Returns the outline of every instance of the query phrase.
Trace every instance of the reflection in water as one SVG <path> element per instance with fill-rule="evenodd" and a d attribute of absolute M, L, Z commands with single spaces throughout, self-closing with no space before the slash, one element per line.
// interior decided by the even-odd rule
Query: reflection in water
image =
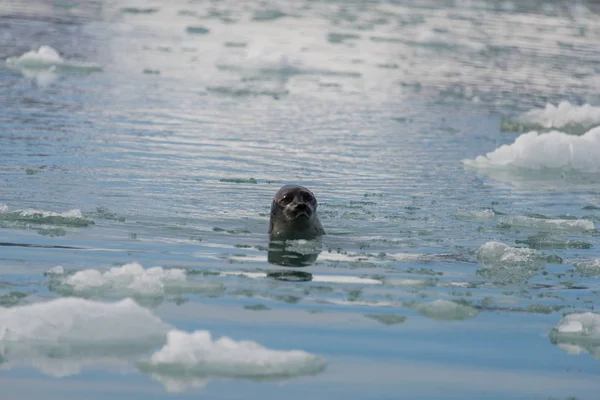
<path fill-rule="evenodd" d="M 563 350 L 570 354 L 580 354 L 586 351 L 596 358 L 600 360 L 600 314 L 591 312 L 585 312 L 583 313 L 576 313 L 568 314 L 562 318 L 558 324 L 551 330 L 549 337 L 551 342 Z"/>
<path fill-rule="evenodd" d="M 302 271 L 297 271 L 289 270 L 287 271 L 276 271 L 267 273 L 267 277 L 277 280 L 281 281 L 294 282 L 307 282 L 312 281 L 313 275 L 310 273 Z"/>
<path fill-rule="evenodd" d="M 273 240 L 269 242 L 268 259 L 269 263 L 277 265 L 293 267 L 305 267 L 315 263 L 322 249 L 322 244 L 320 238 L 308 241 L 304 240 L 295 240 L 281 241 Z"/>

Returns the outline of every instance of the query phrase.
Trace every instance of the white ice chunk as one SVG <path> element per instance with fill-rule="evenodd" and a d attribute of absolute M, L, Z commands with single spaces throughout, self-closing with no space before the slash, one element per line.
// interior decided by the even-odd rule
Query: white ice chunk
<path fill-rule="evenodd" d="M 456 217 L 460 219 L 489 219 L 494 217 L 496 213 L 492 210 L 490 209 L 486 209 L 484 210 L 463 211 L 459 211 L 456 213 Z"/>
<path fill-rule="evenodd" d="M 46 302 L 10 308 L 0 308 L 0 367 L 7 368 L 23 365 L 33 366 L 52 376 L 65 376 L 78 373 L 83 367 L 109 364 L 127 367 L 127 360 L 138 357 L 163 342 L 169 327 L 149 311 L 139 306 L 129 298 L 115 303 L 106 303 L 74 298 L 62 298 Z"/>
<path fill-rule="evenodd" d="M 574 220 L 568 219 L 553 219 L 535 218 L 524 216 L 502 216 L 499 221 L 509 225 L 536 229 L 547 230 L 576 231 L 587 231 L 595 229 L 595 223 L 589 220 L 579 219 Z"/>
<path fill-rule="evenodd" d="M 600 167 L 600 127 L 595 127 L 580 137 L 556 131 L 541 134 L 534 131 L 520 135 L 512 144 L 503 145 L 484 156 L 479 156 L 473 160 L 469 159 L 463 160 L 463 164 L 478 168 L 518 168 L 532 170 L 541 170 L 546 169 L 575 171 L 585 173 L 600 173 Z"/>
<path fill-rule="evenodd" d="M 535 250 L 527 248 L 521 248 L 511 247 L 503 243 L 494 241 L 490 241 L 481 246 L 476 252 L 477 260 L 485 266 L 500 266 L 509 267 L 522 266 L 539 267 L 548 262 L 548 256 Z"/>
<path fill-rule="evenodd" d="M 320 373 L 327 365 L 323 358 L 299 350 L 283 351 L 268 349 L 252 341 L 235 341 L 226 337 L 213 341 L 209 331 L 185 332 L 173 329 L 148 310 L 127 299 L 114 303 L 105 303 L 75 298 L 61 298 L 47 302 L 9 308 L 0 308 L 0 370 L 24 366 L 34 367 L 46 374 L 59 377 L 77 374 L 84 368 L 101 368 L 129 372 L 137 369 L 164 383 L 169 390 L 179 391 L 191 386 L 203 386 L 209 376 L 237 377 L 251 379 L 273 379 Z"/>
<path fill-rule="evenodd" d="M 574 105 L 567 101 L 562 101 L 556 106 L 552 104 L 548 103 L 544 109 L 535 109 L 528 112 L 520 117 L 520 121 L 524 123 L 541 125 L 546 128 L 560 128 L 570 124 L 579 124 L 588 127 L 600 124 L 600 107 L 594 107 L 588 104 L 580 106 Z"/>
<path fill-rule="evenodd" d="M 580 336 L 584 336 L 596 338 L 600 341 L 600 314 L 589 312 L 577 313 L 569 314 L 562 318 L 558 324 L 554 329 L 559 333 L 570 334 L 576 334 Z"/>
<path fill-rule="evenodd" d="M 155 296 L 159 297 L 169 294 L 175 294 L 201 292 L 205 290 L 215 290 L 221 288 L 221 285 L 197 281 L 192 281 L 188 279 L 186 271 L 181 269 L 167 269 L 160 267 L 156 267 L 145 269 L 139 264 L 134 262 L 118 267 L 114 267 L 104 272 L 93 269 L 79 271 L 72 275 L 61 277 L 54 277 L 51 288 L 61 293 L 81 295 L 126 296 Z"/>
<path fill-rule="evenodd" d="M 64 71 L 72 70 L 89 71 L 98 71 L 102 69 L 99 65 L 95 64 L 64 59 L 57 50 L 49 46 L 43 45 L 37 50 L 31 50 L 18 57 L 10 57 L 6 59 L 6 65 L 13 68 L 29 70 Z"/>
<path fill-rule="evenodd" d="M 583 330 L 583 324 L 579 321 L 565 321 L 565 323 L 557 327 L 557 331 L 564 333 L 575 333 L 582 332 Z"/>
<path fill-rule="evenodd" d="M 167 336 L 167 342 L 165 346 L 153 354 L 149 360 L 141 363 L 141 369 L 164 382 L 169 383 L 167 387 L 177 391 L 186 386 L 186 382 L 181 380 L 181 376 L 190 379 L 190 385 L 198 385 L 198 379 L 209 376 L 237 377 L 253 379 L 276 378 L 315 374 L 322 371 L 325 367 L 326 363 L 323 358 L 298 350 L 284 351 L 268 349 L 255 342 L 249 341 L 235 341 L 227 337 L 222 337 L 216 340 L 212 339 L 210 332 L 206 331 L 196 331 L 189 333 L 178 330 L 170 330 Z"/>
<path fill-rule="evenodd" d="M 46 274 L 51 275 L 62 275 L 66 272 L 65 271 L 64 267 L 59 265 L 51 268 L 47 271 L 46 270 Z"/>
<path fill-rule="evenodd" d="M 17 224 L 31 224 L 29 223 L 79 227 L 88 226 L 94 224 L 94 221 L 85 217 L 79 209 L 72 209 L 68 211 L 60 213 L 49 211 L 39 210 L 33 209 L 11 210 L 5 205 L 0 205 L 0 220 L 11 222 Z"/>
<path fill-rule="evenodd" d="M 589 353 L 600 360 L 600 313 L 585 312 L 583 313 L 575 313 L 569 314 L 562 318 L 550 333 L 550 340 L 564 350 L 570 354 L 579 354 L 584 351 Z"/>

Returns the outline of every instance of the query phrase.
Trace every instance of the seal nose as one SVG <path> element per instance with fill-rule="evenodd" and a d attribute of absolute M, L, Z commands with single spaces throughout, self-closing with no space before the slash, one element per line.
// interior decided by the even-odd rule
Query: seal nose
<path fill-rule="evenodd" d="M 300 203 L 296 205 L 295 208 L 296 211 L 307 211 L 308 209 L 308 205 L 305 203 Z"/>

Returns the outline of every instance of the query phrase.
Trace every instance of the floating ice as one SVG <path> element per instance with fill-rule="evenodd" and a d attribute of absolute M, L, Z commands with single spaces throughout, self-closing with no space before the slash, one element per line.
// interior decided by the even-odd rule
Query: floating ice
<path fill-rule="evenodd" d="M 600 276 L 600 259 L 598 258 L 596 259 L 583 261 L 575 263 L 574 265 L 578 273 L 583 276 L 590 277 L 596 276 Z"/>
<path fill-rule="evenodd" d="M 63 298 L 47 302 L 11 308 L 0 308 L 0 368 L 8 369 L 23 366 L 31 366 L 49 375 L 59 377 L 77 374 L 84 368 L 102 368 L 117 369 L 124 372 L 139 369 L 162 381 L 169 390 L 182 390 L 190 386 L 202 386 L 205 381 L 201 378 L 212 376 L 239 377 L 253 379 L 280 378 L 319 373 L 325 368 L 325 359 L 299 350 L 289 351 L 270 350 L 254 342 L 244 341 L 237 342 L 225 337 L 212 341 L 209 331 L 197 331 L 189 333 L 173 329 L 150 312 L 129 299 L 113 303 L 105 303 L 75 298 Z M 163 345 L 162 349 L 155 351 L 158 345 Z"/>
<path fill-rule="evenodd" d="M 65 270 L 64 267 L 59 265 L 51 268 L 44 274 L 49 275 L 61 275 L 65 274 Z"/>
<path fill-rule="evenodd" d="M 555 328 L 556 331 L 560 333 L 577 333 L 581 335 L 600 339 L 600 314 L 589 312 L 583 313 L 575 313 L 569 314 L 563 317 Z M 577 324 L 578 329 L 571 329 Z"/>
<path fill-rule="evenodd" d="M 580 106 L 574 105 L 567 101 L 562 101 L 556 107 L 552 104 L 548 103 L 544 109 L 537 109 L 529 111 L 520 117 L 520 121 L 527 124 L 535 124 L 545 128 L 562 128 L 568 125 L 581 125 L 588 128 L 594 126 L 600 125 L 600 107 L 594 107 L 588 104 Z"/>
<path fill-rule="evenodd" d="M 452 301 L 439 299 L 432 302 L 413 305 L 414 310 L 427 317 L 437 320 L 442 320 L 446 321 L 453 320 L 461 320 L 474 317 L 479 313 L 476 309 L 467 305 L 463 305 Z"/>
<path fill-rule="evenodd" d="M 532 249 L 511 247 L 503 243 L 492 241 L 486 243 L 479 248 L 476 253 L 477 260 L 486 267 L 516 267 L 523 266 L 537 269 L 542 268 L 547 262 L 555 261 L 553 257 L 544 254 Z"/>
<path fill-rule="evenodd" d="M 265 77 L 274 76 L 279 78 L 306 74 L 315 75 L 351 77 L 360 77 L 362 73 L 351 71 L 341 71 L 329 69 L 330 63 L 322 68 L 304 63 L 307 57 L 304 51 L 300 48 L 295 48 L 288 43 L 282 47 L 271 40 L 263 43 L 256 42 L 246 48 L 246 54 L 242 57 L 229 58 L 220 60 L 217 64 L 218 69 L 249 74 L 253 74 L 257 73 Z"/>
<path fill-rule="evenodd" d="M 42 46 L 37 50 L 29 51 L 18 57 L 10 57 L 6 59 L 6 66 L 14 68 L 32 70 L 42 70 L 60 72 L 90 72 L 101 71 L 102 69 L 98 64 L 67 60 L 61 57 L 57 50 L 49 46 Z"/>
<path fill-rule="evenodd" d="M 213 341 L 209 331 L 197 331 L 190 333 L 177 330 L 172 330 L 168 333 L 166 345 L 151 356 L 149 360 L 141 363 L 141 369 L 155 377 L 162 377 L 161 380 L 185 376 L 191 378 L 191 382 L 197 383 L 198 379 L 209 376 L 232 377 L 255 379 L 286 377 L 315 374 L 324 370 L 326 363 L 323 358 L 298 350 L 286 351 L 272 350 L 250 341 L 235 341 L 225 336 Z"/>
<path fill-rule="evenodd" d="M 188 293 L 197 293 L 222 289 L 221 285 L 192 280 L 188 279 L 186 271 L 181 269 L 165 269 L 161 267 L 156 267 L 145 269 L 138 263 L 131 263 L 118 267 L 114 267 L 104 272 L 94 269 L 83 270 L 71 275 L 60 274 L 53 268 L 47 272 L 50 282 L 50 288 L 57 292 L 70 295 L 86 296 L 93 295 L 125 297 L 129 296 L 152 297 L 158 297 Z"/>
<path fill-rule="evenodd" d="M 52 376 L 65 376 L 78 373 L 83 366 L 98 364 L 122 364 L 131 357 L 138 357 L 163 342 L 169 327 L 150 312 L 129 299 L 113 303 L 104 303 L 74 298 L 62 298 L 56 300 L 6 309 L 0 308 L 0 366 L 7 368 L 22 365 L 31 365 Z"/>
<path fill-rule="evenodd" d="M 8 207 L 2 204 L 0 207 L 0 224 L 11 226 L 11 225 L 20 226 L 32 224 L 47 225 L 53 225 L 77 227 L 86 227 L 94 224 L 94 221 L 84 216 L 79 209 L 73 209 L 63 213 L 60 213 L 30 209 L 10 211 Z"/>
<path fill-rule="evenodd" d="M 569 314 L 562 318 L 556 326 L 552 330 L 550 334 L 551 341 L 563 349 L 571 354 L 578 354 L 583 351 L 587 351 L 595 357 L 600 359 L 600 314 L 589 312 L 577 313 Z"/>
<path fill-rule="evenodd" d="M 477 168 L 513 168 L 531 170 L 548 170 L 571 171 L 583 173 L 600 173 L 600 158 L 596 155 L 600 154 L 600 127 L 596 127 L 581 136 L 575 136 L 556 131 L 541 134 L 534 131 L 520 135 L 511 145 L 503 145 L 494 151 L 478 157 L 474 160 L 468 159 L 463 160 L 463 164 Z"/>
<path fill-rule="evenodd" d="M 478 274 L 495 282 L 500 283 L 515 283 L 524 281 L 530 278 L 539 270 L 543 269 L 547 263 L 554 262 L 558 263 L 563 262 L 559 257 L 545 254 L 532 249 L 511 247 L 503 243 L 491 241 L 486 243 L 479 248 L 476 253 L 477 260 L 484 266 L 477 271 Z"/>
<path fill-rule="evenodd" d="M 516 240 L 516 243 L 521 244 L 525 244 L 527 247 L 535 249 L 588 249 L 592 247 L 592 244 L 584 241 L 555 237 L 549 232 L 539 232 L 536 234 L 528 237 L 528 238 L 520 240 Z"/>
<path fill-rule="evenodd" d="M 437 279 L 422 279 L 400 278 L 386 278 L 384 281 L 385 285 L 396 286 L 416 287 L 420 287 L 435 286 L 438 281 Z"/>
<path fill-rule="evenodd" d="M 455 216 L 459 219 L 488 219 L 493 218 L 496 214 L 493 210 L 489 209 L 485 209 L 487 210 L 467 211 L 458 211 Z"/>
<path fill-rule="evenodd" d="M 400 262 L 411 262 L 409 263 L 417 262 L 421 263 L 442 262 L 451 262 L 464 261 L 464 257 L 460 254 L 444 253 L 433 254 L 419 253 L 384 253 L 381 258 L 386 257 L 393 260 Z"/>
<path fill-rule="evenodd" d="M 524 216 L 501 216 L 500 222 L 510 226 L 521 227 L 543 230 L 549 230 L 554 231 L 558 230 L 563 231 L 591 231 L 595 229 L 595 226 L 593 222 L 588 220 L 582 219 L 570 220 L 572 219 L 555 219 L 535 218 Z"/>

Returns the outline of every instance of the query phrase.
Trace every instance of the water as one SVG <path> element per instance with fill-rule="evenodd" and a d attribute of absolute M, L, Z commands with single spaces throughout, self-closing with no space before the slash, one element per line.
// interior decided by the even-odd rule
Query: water
<path fill-rule="evenodd" d="M 600 282 L 598 227 L 600 222 L 599 131 L 598 7 L 595 3 L 537 2 L 525 5 L 509 2 L 317 2 L 149 1 L 130 2 L 90 1 L 8 2 L 0 5 L 0 259 L 0 379 L 4 398 L 42 399 L 81 397 L 126 399 L 137 398 L 326 398 L 517 399 L 596 399 L 600 366 L 600 315 L 594 314 Z M 304 184 L 316 194 L 326 235 L 321 241 L 295 241 L 285 248 L 309 266 L 282 267 L 280 247 L 269 247 L 267 232 L 271 196 L 285 183 Z"/>

